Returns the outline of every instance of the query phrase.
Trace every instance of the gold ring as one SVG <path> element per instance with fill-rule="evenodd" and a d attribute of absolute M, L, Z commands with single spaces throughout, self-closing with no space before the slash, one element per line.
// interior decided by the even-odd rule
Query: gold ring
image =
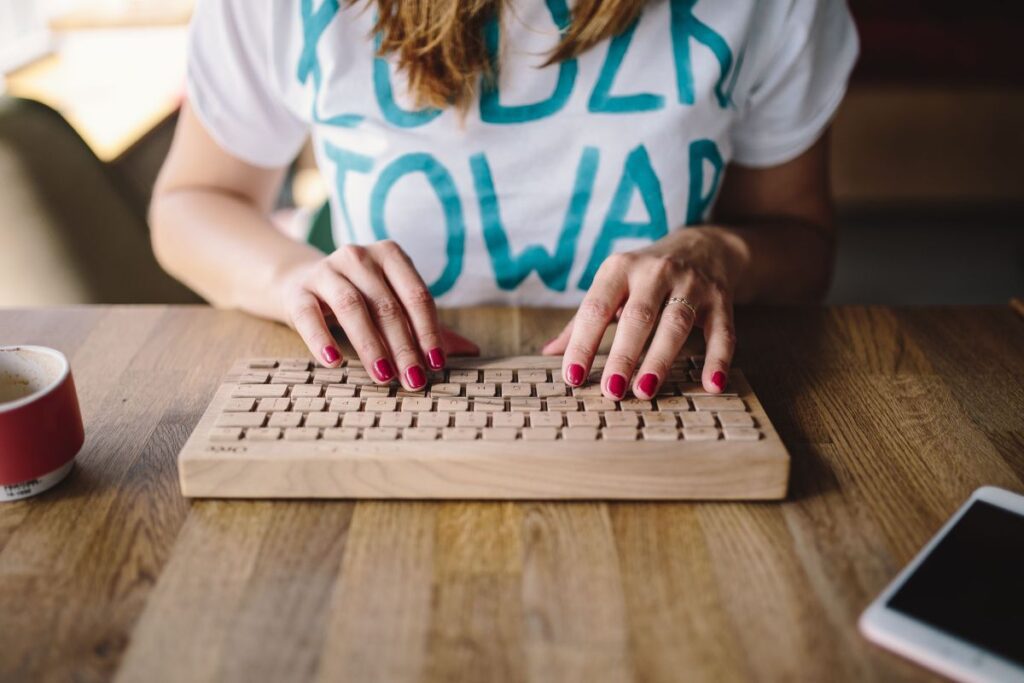
<path fill-rule="evenodd" d="M 673 304 L 680 304 L 685 306 L 690 309 L 691 313 L 696 317 L 697 312 L 696 308 L 689 300 L 684 297 L 678 297 L 672 296 L 667 299 L 664 306 L 667 306 Z"/>

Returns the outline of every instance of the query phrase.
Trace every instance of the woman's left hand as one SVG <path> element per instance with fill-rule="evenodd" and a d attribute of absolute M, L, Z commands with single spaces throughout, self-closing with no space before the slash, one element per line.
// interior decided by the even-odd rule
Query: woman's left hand
<path fill-rule="evenodd" d="M 604 261 L 577 312 L 562 332 L 543 347 L 543 354 L 563 354 L 562 375 L 571 387 L 585 383 L 607 326 L 617 317 L 618 325 L 600 383 L 605 396 L 617 400 L 624 397 L 632 377 L 632 394 L 646 400 L 654 397 L 694 326 L 703 328 L 706 346 L 702 383 L 705 390 L 712 393 L 724 391 L 736 342 L 733 321 L 733 289 L 735 252 L 727 234 L 713 228 L 689 228 L 675 232 L 644 249 L 612 254 Z"/>

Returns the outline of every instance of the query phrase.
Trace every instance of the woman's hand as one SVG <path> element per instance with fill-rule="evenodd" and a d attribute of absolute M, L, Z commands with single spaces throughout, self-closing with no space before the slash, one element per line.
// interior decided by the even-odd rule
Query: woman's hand
<path fill-rule="evenodd" d="M 382 241 L 367 245 L 346 245 L 327 256 L 295 268 L 282 279 L 283 309 L 288 321 L 300 335 L 312 353 L 327 367 L 337 367 L 343 359 L 327 323 L 333 316 L 344 331 L 364 367 L 377 382 L 386 383 L 398 376 L 403 386 L 411 390 L 421 389 L 426 383 L 426 367 L 437 369 L 444 367 L 447 354 L 472 354 L 480 352 L 474 343 L 441 327 L 432 295 L 405 252 L 394 241 Z"/>
<path fill-rule="evenodd" d="M 585 382 L 607 326 L 618 316 L 618 326 L 600 382 L 604 395 L 617 400 L 625 396 L 631 376 L 633 395 L 647 400 L 655 396 L 693 327 L 702 327 L 707 344 L 702 380 L 705 390 L 714 394 L 724 390 L 735 346 L 732 295 L 741 247 L 726 233 L 710 228 L 689 228 L 674 233 L 639 251 L 611 254 L 602 265 L 577 312 L 564 330 L 541 350 L 546 354 L 563 354 L 562 376 L 573 387 Z M 636 367 L 649 341 L 649 346 L 641 364 Z"/>

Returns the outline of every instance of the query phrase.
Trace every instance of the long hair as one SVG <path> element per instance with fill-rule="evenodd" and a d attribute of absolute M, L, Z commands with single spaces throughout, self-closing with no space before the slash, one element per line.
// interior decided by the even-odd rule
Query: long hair
<path fill-rule="evenodd" d="M 502 20 L 506 0 L 370 0 L 377 8 L 376 32 L 381 38 L 378 55 L 397 55 L 397 68 L 405 73 L 411 94 L 418 105 L 442 107 L 452 105 L 464 110 L 474 98 L 480 80 L 493 77 L 496 65 L 491 64 L 484 37 L 484 26 L 492 19 Z M 644 4 L 644 0 L 577 0 L 572 10 L 572 20 L 555 49 L 547 55 L 545 66 L 573 58 L 598 43 L 623 31 L 637 18 Z"/>

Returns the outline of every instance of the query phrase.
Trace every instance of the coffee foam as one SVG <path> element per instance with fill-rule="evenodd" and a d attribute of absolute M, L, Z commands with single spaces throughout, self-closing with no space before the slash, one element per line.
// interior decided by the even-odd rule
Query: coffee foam
<path fill-rule="evenodd" d="M 60 358 L 46 353 L 27 348 L 15 348 L 11 349 L 0 349 L 0 410 L 6 403 L 13 402 L 43 391 L 55 384 L 62 376 L 65 366 Z"/>

